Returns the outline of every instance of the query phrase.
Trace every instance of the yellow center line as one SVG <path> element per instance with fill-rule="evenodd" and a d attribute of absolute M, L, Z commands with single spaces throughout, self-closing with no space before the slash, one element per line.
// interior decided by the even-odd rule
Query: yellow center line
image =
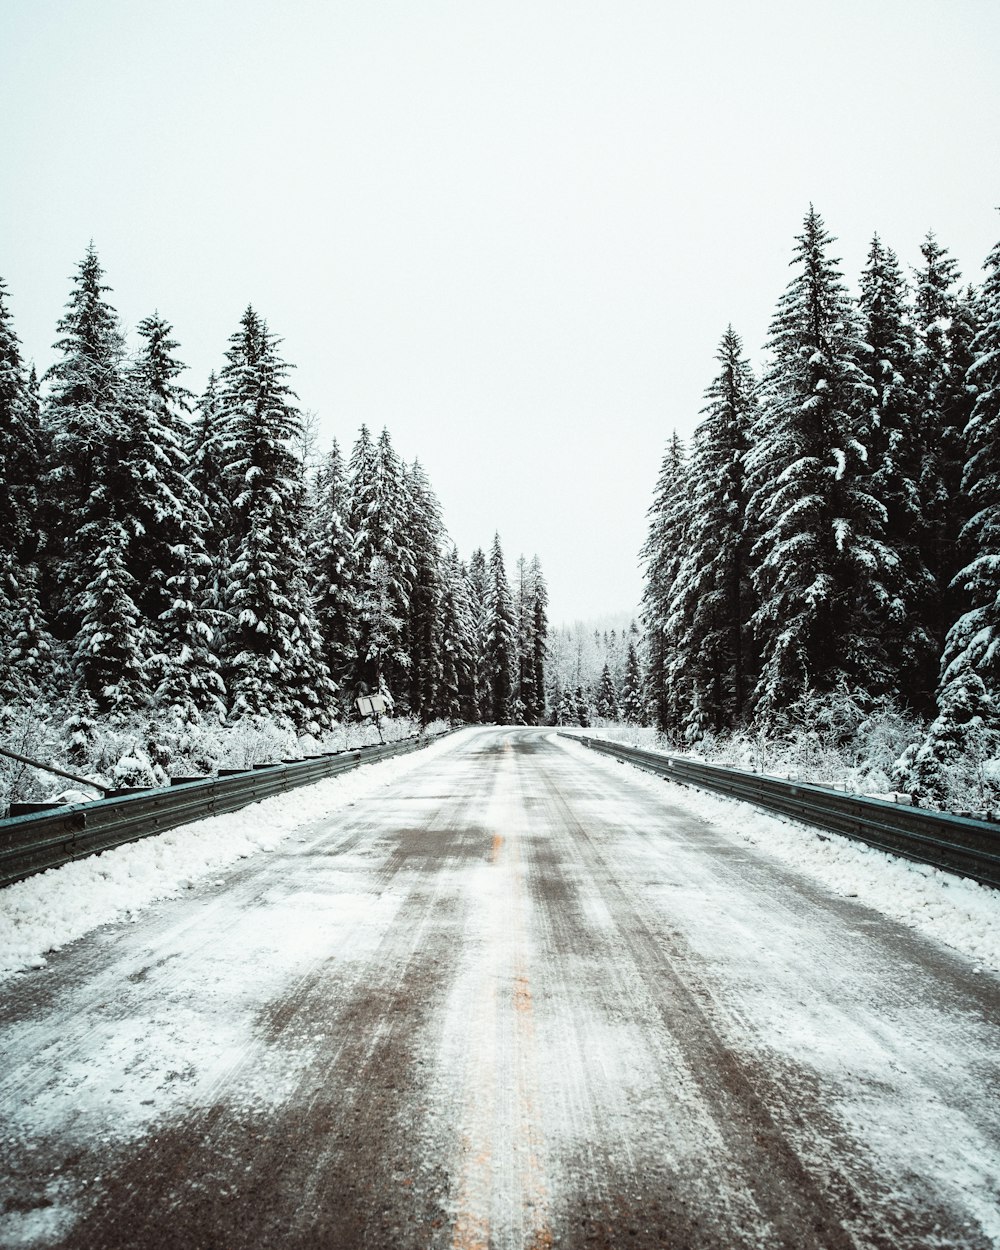
<path fill-rule="evenodd" d="M 501 906 L 491 909 L 486 936 L 492 951 L 510 952 L 499 968 L 488 957 L 484 962 L 470 1016 L 481 1023 L 466 1070 L 455 1221 L 451 1240 L 452 1250 L 489 1250 L 495 1187 L 506 1176 L 514 1176 L 515 1193 L 500 1196 L 499 1210 L 519 1212 L 522 1250 L 546 1250 L 554 1244 L 549 1224 L 549 1201 L 537 1077 L 537 1045 L 533 997 L 529 975 L 528 909 L 518 828 L 524 809 L 504 812 L 504 834 L 493 833 L 488 860 L 490 875 L 495 871 L 500 875 Z M 513 776 L 501 778 L 499 792 L 506 796 L 517 794 Z M 502 772 L 513 773 L 515 756 L 505 753 Z M 497 1093 L 513 1089 L 513 1105 Z M 498 1038 L 508 1039 L 498 1047 Z"/>

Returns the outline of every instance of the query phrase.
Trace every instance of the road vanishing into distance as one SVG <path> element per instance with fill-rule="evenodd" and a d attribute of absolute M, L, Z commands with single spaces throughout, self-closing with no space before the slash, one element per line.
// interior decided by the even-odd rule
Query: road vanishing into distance
<path fill-rule="evenodd" d="M 466 730 L 327 824 L 305 826 L 279 846 L 54 954 L 48 967 L 0 986 L 0 1245 L 78 1248 L 422 1248 L 543 1250 L 548 1247 L 907 1248 L 1000 1247 L 1000 1039 L 997 978 L 849 898 L 837 897 L 736 836 L 677 807 L 679 792 L 538 729 Z"/>

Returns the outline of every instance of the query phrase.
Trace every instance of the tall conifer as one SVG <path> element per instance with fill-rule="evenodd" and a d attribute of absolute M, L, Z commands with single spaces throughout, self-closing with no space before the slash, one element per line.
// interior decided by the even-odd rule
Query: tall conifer
<path fill-rule="evenodd" d="M 226 601 L 228 620 L 223 632 L 226 682 L 232 715 L 285 715 L 298 730 L 313 732 L 327 722 L 334 689 L 322 657 L 320 637 L 305 574 L 305 555 L 302 544 L 305 525 L 303 469 L 293 450 L 300 437 L 300 419 L 287 378 L 290 366 L 278 355 L 278 342 L 252 307 L 248 307 L 231 341 L 221 379 L 220 401 L 226 459 L 224 475 L 230 495 L 232 563 L 229 568 Z"/>
<path fill-rule="evenodd" d="M 673 735 L 681 732 L 690 693 L 678 683 L 677 653 L 682 641 L 672 631 L 675 584 L 687 543 L 691 517 L 689 478 L 684 446 L 675 432 L 668 441 L 649 513 L 648 535 L 641 552 L 646 572 L 642 609 L 649 647 L 649 687 L 655 723 L 660 732 Z"/>
<path fill-rule="evenodd" d="M 747 463 L 752 523 L 759 535 L 753 551 L 755 588 L 760 601 L 754 620 L 762 651 L 762 666 L 755 697 L 760 714 L 767 720 L 808 689 L 830 690 L 844 680 L 855 689 L 884 691 L 889 680 L 881 627 L 891 596 L 886 585 L 896 558 L 884 541 L 886 510 L 873 494 L 866 469 L 867 451 L 859 440 L 859 414 L 871 406 L 870 386 L 858 364 L 862 349 L 854 323 L 854 313 L 836 262 L 827 253 L 832 240 L 817 212 L 810 206 L 793 258 L 797 273 L 779 301 L 769 340 L 771 363 L 761 387 L 761 411 Z"/>
<path fill-rule="evenodd" d="M 410 657 L 406 649 L 405 631 L 414 574 L 413 556 L 408 543 L 408 504 L 403 465 L 393 447 L 388 431 L 384 429 L 374 445 L 366 427 L 362 427 L 351 457 L 349 469 L 349 527 L 353 535 L 357 582 L 357 656 L 351 682 L 356 692 L 383 693 L 402 711 L 408 707 Z"/>
<path fill-rule="evenodd" d="M 675 641 L 673 685 L 692 692 L 704 716 L 719 730 L 733 727 L 741 719 L 755 671 L 753 642 L 748 624 L 755 607 L 749 558 L 751 536 L 746 511 L 745 461 L 755 416 L 755 383 L 739 337 L 729 326 L 721 341 L 717 357 L 721 370 L 706 392 L 707 404 L 695 436 L 690 466 L 691 516 L 672 594 L 667 628 Z"/>
<path fill-rule="evenodd" d="M 490 719 L 497 724 L 510 723 L 514 712 L 516 669 L 516 625 L 513 599 L 507 576 L 499 535 L 494 537 L 487 570 L 485 629 L 485 660 L 491 678 Z"/>

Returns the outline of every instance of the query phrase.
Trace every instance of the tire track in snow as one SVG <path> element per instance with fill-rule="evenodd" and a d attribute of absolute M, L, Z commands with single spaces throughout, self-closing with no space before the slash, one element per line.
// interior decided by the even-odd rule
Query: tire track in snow
<path fill-rule="evenodd" d="M 989 1221 L 1000 1165 L 1000 1114 L 989 1096 L 1000 1078 L 995 992 L 924 941 L 789 871 L 632 781 L 627 769 L 600 770 L 578 752 L 530 731 L 481 730 L 337 819 L 343 830 L 304 832 L 304 840 L 225 876 L 232 893 L 207 891 L 155 907 L 150 928 L 118 926 L 58 955 L 11 1007 L 6 1037 L 37 1042 L 47 1071 L 31 1072 L 32 1055 L 17 1055 L 18 1092 L 0 1098 L 22 1127 L 0 1143 L 12 1205 L 0 1217 L 0 1243 L 35 1229 L 37 1246 L 85 1247 L 251 1245 L 256 1249 L 545 1250 L 550 1246 L 742 1250 L 746 1247 L 1000 1247 Z M 191 1065 L 160 1090 L 166 1062 L 184 1062 Z M 149 1110 L 129 1105 L 148 1089 L 159 1101 Z M 118 1060 L 141 1060 L 130 1077 Z"/>
<path fill-rule="evenodd" d="M 524 873 L 518 829 L 521 823 L 510 741 L 504 742 L 496 768 L 495 790 L 486 817 L 488 827 L 505 831 L 493 833 L 487 863 L 479 873 L 484 879 L 477 895 L 484 903 L 472 967 L 466 979 L 473 984 L 471 1014 L 476 1023 L 464 1080 L 456 1207 L 451 1250 L 485 1250 L 494 1245 L 517 1245 L 529 1250 L 547 1250 L 553 1243 L 549 1220 L 549 1195 L 543 1130 L 540 1118 L 530 950 Z"/>
<path fill-rule="evenodd" d="M 679 1044 L 731 1158 L 739 1163 L 741 1182 L 772 1226 L 769 1244 L 925 1247 L 949 1229 L 955 1245 L 989 1247 L 998 1237 L 989 1159 L 997 1160 L 997 1107 L 983 1106 L 978 1080 L 941 1073 L 944 1093 L 925 1125 L 931 1139 L 950 1100 L 955 1145 L 971 1160 L 966 1174 L 940 1187 L 932 1164 L 920 1175 L 901 1159 L 898 1172 L 874 1151 L 869 1124 L 849 1114 L 837 1076 L 863 1089 L 880 1079 L 866 1069 L 864 1049 L 852 1072 L 851 1040 L 875 1053 L 906 1035 L 882 1022 L 883 997 L 906 1005 L 911 1021 L 936 1029 L 939 1054 L 951 1065 L 955 1056 L 941 1035 L 942 1020 L 914 1009 L 914 995 L 940 998 L 942 988 L 929 978 L 911 974 L 904 989 L 896 986 L 903 948 L 919 963 L 925 944 L 892 922 L 882 922 L 895 948 L 874 993 L 858 950 L 858 928 L 846 929 L 845 912 L 856 922 L 862 909 L 821 897 L 822 891 L 763 860 L 745 867 L 726 836 L 669 808 L 668 791 L 661 802 L 640 801 L 626 771 L 595 777 L 548 756 L 554 827 L 569 844 L 554 856 L 559 864 L 570 863 L 569 848 L 599 892 L 671 1036 Z M 833 1036 L 809 1038 L 814 1022 L 808 997 L 786 1013 L 799 1032 L 785 1048 L 768 1048 L 774 1030 L 759 1008 L 814 989 L 824 1007 L 820 1018 Z M 794 915 L 796 944 L 780 943 L 776 959 L 761 959 L 761 969 L 781 978 L 754 1001 L 745 997 L 736 978 Z M 835 1077 L 809 1063 L 817 1039 L 845 1062 Z M 827 963 L 831 934 L 851 958 L 847 977 Z M 919 1078 L 901 1092 L 918 1118 L 924 1111 L 925 1088 Z M 997 1036 L 990 1038 L 994 1081 L 997 1073 Z M 754 1244 L 732 1229 L 730 1245 Z M 735 917 L 712 918 L 712 907 L 731 910 Z M 979 981 L 966 1010 L 983 994 Z M 764 882 L 765 906 L 755 897 Z M 959 1013 L 951 1018 L 962 1029 L 966 1023 Z M 877 946 L 881 933 L 866 931 Z"/>

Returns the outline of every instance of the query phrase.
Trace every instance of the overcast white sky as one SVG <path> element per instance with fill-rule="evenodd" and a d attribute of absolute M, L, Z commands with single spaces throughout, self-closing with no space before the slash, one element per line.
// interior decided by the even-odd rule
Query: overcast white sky
<path fill-rule="evenodd" d="M 671 428 L 693 429 L 723 329 L 732 320 L 756 363 L 808 202 L 824 214 L 852 284 L 875 229 L 911 265 L 931 227 L 972 282 L 1000 230 L 1000 4 L 991 0 L 380 0 L 171 0 L 0 0 L 0 267 L 26 354 L 45 368 L 72 273 L 92 236 L 128 327 L 156 308 L 174 323 L 191 389 L 199 393 L 249 301 L 282 337 L 302 403 L 349 452 L 360 424 L 389 427 L 401 453 L 422 458 L 463 555 L 500 532 L 509 561 L 537 551 L 547 572 L 555 624 L 632 608 L 641 593 L 637 557 L 662 448 Z"/>

